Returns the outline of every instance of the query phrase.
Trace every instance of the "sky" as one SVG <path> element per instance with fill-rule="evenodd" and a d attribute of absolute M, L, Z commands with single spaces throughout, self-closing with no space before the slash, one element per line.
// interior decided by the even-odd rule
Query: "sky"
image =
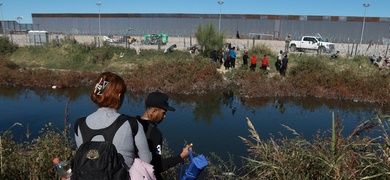
<path fill-rule="evenodd" d="M 32 23 L 32 13 L 99 13 L 99 8 L 101 14 L 110 13 L 180 13 L 203 14 L 237 14 L 256 14 L 279 15 L 306 15 L 313 16 L 317 15 L 322 16 L 358 16 L 363 17 L 366 9 L 366 17 L 385 17 L 390 18 L 390 0 L 370 0 L 366 1 L 362 0 L 218 0 L 224 2 L 221 6 L 217 0 L 0 0 L 1 6 L 0 11 L 1 19 L 6 20 L 18 20 L 19 23 Z M 362 4 L 372 4 L 366 8 Z M 101 2 L 100 9 L 96 2 Z"/>

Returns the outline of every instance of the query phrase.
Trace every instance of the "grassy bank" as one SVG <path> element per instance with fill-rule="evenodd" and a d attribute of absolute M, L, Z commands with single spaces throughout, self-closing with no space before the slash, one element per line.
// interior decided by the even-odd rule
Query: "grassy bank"
<path fill-rule="evenodd" d="M 304 97 L 309 96 L 333 99 L 357 100 L 371 102 L 389 103 L 390 97 L 389 89 L 390 71 L 380 70 L 371 65 L 368 57 L 341 57 L 333 61 L 327 55 L 297 54 L 290 54 L 287 76 L 283 77 L 276 71 L 274 65 L 276 54 L 263 44 L 249 50 L 249 55 L 256 54 L 258 58 L 266 54 L 270 57 L 271 69 L 269 76 L 264 74 L 258 68 L 253 72 L 241 66 L 241 52 L 237 59 L 237 68 L 225 72 L 219 63 L 212 62 L 209 58 L 200 56 L 192 56 L 187 52 L 181 51 L 165 54 L 160 50 L 143 50 L 141 55 L 137 55 L 133 49 L 113 46 L 107 44 L 99 48 L 92 45 L 78 43 L 69 38 L 62 40 L 61 45 L 54 42 L 39 46 L 30 46 L 17 48 L 0 59 L 0 84 L 11 86 L 17 85 L 50 87 L 54 85 L 60 87 L 75 87 L 91 85 L 91 82 L 96 74 L 105 71 L 113 71 L 121 74 L 132 91 L 144 91 L 159 90 L 172 93 L 185 94 L 192 94 L 205 93 L 226 88 L 234 88 L 240 95 L 251 97 L 274 96 L 299 96 Z M 123 58 L 119 54 L 124 54 Z"/>
<path fill-rule="evenodd" d="M 16 47 L 4 41 L 5 46 L 0 45 L 0 51 L 3 55 L 0 59 L 0 84 L 11 86 L 73 87 L 90 86 L 97 74 L 103 71 L 114 71 L 122 75 L 131 91 L 146 91 L 159 90 L 172 93 L 185 94 L 196 94 L 231 89 L 244 96 L 252 97 L 273 96 L 310 96 L 326 98 L 389 103 L 389 72 L 376 70 L 367 57 L 342 58 L 332 60 L 325 56 L 290 54 L 289 59 L 289 66 L 286 77 L 279 76 L 273 65 L 276 55 L 264 45 L 257 46 L 249 50 L 249 54 L 255 54 L 260 58 L 264 53 L 270 56 L 271 70 L 268 76 L 257 69 L 253 72 L 239 64 L 235 69 L 221 73 L 219 64 L 201 56 L 192 56 L 186 52 L 177 51 L 166 55 L 161 51 L 144 50 L 141 55 L 136 55 L 133 50 L 107 45 L 99 48 L 86 44 L 80 44 L 69 38 L 58 44 L 54 42 L 40 46 Z M 297 135 L 297 139 L 266 140 L 260 139 L 254 127 L 248 122 L 250 131 L 249 140 L 244 134 L 242 140 L 252 154 L 244 159 L 245 164 L 239 165 L 219 159 L 218 155 L 212 154 L 206 157 L 210 160 L 210 165 L 205 172 L 210 179 L 388 179 L 390 174 L 390 142 L 388 125 L 390 116 L 378 116 L 363 123 L 348 137 L 341 137 L 342 125 L 338 118 L 334 118 L 334 127 L 331 134 L 324 136 L 319 132 L 314 141 L 308 141 L 299 136 L 299 132 L 287 127 L 293 134 Z M 27 141 L 19 142 L 13 140 L 12 127 L 8 131 L 0 132 L 0 169 L 0 179 L 56 179 L 51 160 L 57 155 L 64 159 L 71 159 L 75 151 L 73 135 L 69 135 L 69 128 L 59 129 L 49 124 L 43 127 L 38 138 L 29 139 L 30 130 L 26 127 Z M 370 130 L 375 126 L 379 126 L 382 132 L 380 137 L 374 138 L 362 136 L 361 132 Z M 166 177 L 177 177 L 178 167 L 166 173 Z M 67 117 L 64 118 L 65 127 L 69 127 Z M 240 55 L 236 61 L 241 62 Z"/>

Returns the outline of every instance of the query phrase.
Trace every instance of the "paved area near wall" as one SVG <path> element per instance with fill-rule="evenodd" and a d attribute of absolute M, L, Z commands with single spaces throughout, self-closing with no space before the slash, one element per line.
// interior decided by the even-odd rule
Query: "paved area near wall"
<path fill-rule="evenodd" d="M 369 47 L 369 44 L 363 44 L 356 50 L 356 44 L 349 44 L 335 43 L 336 50 L 340 51 L 340 55 L 343 56 L 350 54 L 355 55 L 355 53 L 361 55 L 378 55 L 385 56 L 390 53 L 388 47 L 389 46 L 375 44 Z M 241 52 L 248 50 L 255 45 L 260 44 L 264 44 L 277 53 L 281 50 L 284 50 L 284 41 L 274 40 L 264 40 L 242 39 L 226 39 L 226 41 L 231 43 L 233 47 L 234 46 L 239 48 Z M 169 37 L 169 40 L 166 46 L 161 46 L 162 51 L 166 48 L 176 43 L 178 50 L 186 50 L 190 45 L 197 44 L 196 38 L 184 37 Z M 27 42 L 29 39 L 27 34 L 24 35 L 20 34 L 15 34 L 11 35 L 6 35 L 11 38 L 13 42 L 21 46 L 33 45 L 35 44 Z M 89 44 L 97 42 L 97 36 L 92 36 L 74 35 L 73 37 L 80 43 L 87 43 Z M 141 45 L 140 43 L 136 43 L 128 46 L 130 48 L 135 48 L 135 46 L 139 46 L 142 49 L 158 49 L 158 45 Z M 54 41 L 57 39 L 63 39 L 66 35 L 60 35 L 54 34 L 49 36 L 49 40 Z M 117 45 L 126 47 L 126 44 L 124 43 L 119 44 L 115 43 Z M 139 41 L 143 38 L 139 36 L 134 36 Z M 313 54 L 317 53 L 313 51 L 304 53 Z"/>

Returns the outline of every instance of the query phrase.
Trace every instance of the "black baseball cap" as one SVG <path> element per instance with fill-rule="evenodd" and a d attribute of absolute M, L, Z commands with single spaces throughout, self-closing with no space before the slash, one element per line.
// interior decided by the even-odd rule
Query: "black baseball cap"
<path fill-rule="evenodd" d="M 174 111 L 176 109 L 170 106 L 169 107 L 168 100 L 169 99 L 168 95 L 165 94 L 160 92 L 151 92 L 147 97 L 145 101 L 145 104 L 148 108 L 148 106 L 160 108 L 165 110 Z"/>

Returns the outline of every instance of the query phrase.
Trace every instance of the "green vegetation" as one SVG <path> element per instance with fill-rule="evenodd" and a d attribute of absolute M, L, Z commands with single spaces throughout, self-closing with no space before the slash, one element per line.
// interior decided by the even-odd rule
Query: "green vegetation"
<path fill-rule="evenodd" d="M 195 94 L 231 88 L 243 95 L 250 97 L 273 96 L 306 96 L 388 103 L 390 98 L 390 71 L 380 71 L 370 64 L 368 57 L 349 57 L 332 60 L 326 56 L 320 56 L 289 54 L 289 66 L 286 77 L 280 76 L 273 66 L 276 54 L 262 43 L 249 50 L 250 55 L 256 54 L 260 58 L 264 53 L 270 57 L 271 71 L 267 75 L 258 70 L 251 72 L 248 67 L 238 67 L 225 73 L 220 73 L 218 64 L 203 56 L 192 57 L 186 52 L 176 51 L 167 55 L 155 50 L 143 50 L 139 57 L 133 50 L 106 44 L 98 49 L 95 45 L 79 44 L 69 36 L 58 44 L 53 42 L 40 46 L 19 47 L 0 37 L 0 51 L 8 55 L 0 57 L 0 84 L 12 86 L 16 85 L 49 87 L 53 85 L 64 87 L 90 86 L 96 74 L 105 71 L 115 71 L 123 76 L 131 91 L 146 91 L 159 90 L 172 93 Z M 354 133 L 345 138 L 341 136 L 342 127 L 337 117 L 331 138 L 318 135 L 313 142 L 305 140 L 291 128 L 285 127 L 298 136 L 294 139 L 271 140 L 261 140 L 253 126 L 248 122 L 252 140 L 242 138 L 252 155 L 245 158 L 246 162 L 243 167 L 238 167 L 229 161 L 225 162 L 212 153 L 209 157 L 211 163 L 206 172 L 211 179 L 388 179 L 390 174 L 389 151 L 390 139 L 388 133 L 390 116 L 379 116 L 369 120 L 358 127 Z M 19 143 L 14 141 L 11 130 L 1 132 L 0 141 L 0 179 L 55 179 L 51 160 L 56 156 L 70 160 L 74 152 L 74 143 L 68 129 L 60 130 L 49 123 L 40 133 L 38 138 Z M 382 135 L 377 138 L 360 137 L 359 132 L 371 129 L 376 123 L 382 128 Z M 173 177 L 179 170 L 175 169 L 166 173 L 167 177 Z M 30 134 L 27 126 L 26 134 L 27 140 Z M 125 53 L 124 57 L 120 57 L 120 53 Z M 240 63 L 240 54 L 236 60 Z M 69 127 L 65 119 L 65 127 Z"/>
<path fill-rule="evenodd" d="M 75 143 L 72 135 L 70 135 L 69 115 L 66 115 L 64 122 L 65 127 L 62 131 L 51 124 L 50 122 L 43 127 L 39 133 L 39 137 L 31 140 L 30 135 L 31 133 L 28 126 L 26 128 L 26 140 L 21 142 L 15 141 L 13 139 L 12 127 L 5 131 L 0 133 L 0 179 L 30 179 L 34 180 L 43 179 L 56 179 L 56 174 L 54 171 L 54 165 L 52 161 L 55 157 L 59 157 L 62 159 L 67 160 L 72 158 L 75 152 Z M 21 124 L 17 123 L 13 126 L 22 126 Z"/>
<path fill-rule="evenodd" d="M 287 76 L 283 77 L 275 70 L 274 65 L 276 53 L 263 44 L 259 44 L 249 50 L 249 56 L 256 54 L 260 62 L 262 55 L 267 54 L 270 60 L 271 70 L 267 76 L 258 69 L 254 72 L 248 70 L 248 67 L 241 67 L 241 59 L 243 52 L 239 52 L 237 58 L 237 68 L 221 73 L 220 64 L 212 62 L 208 57 L 198 55 L 193 57 L 187 52 L 181 51 L 165 54 L 157 50 L 143 50 L 141 55 L 137 55 L 133 49 L 105 44 L 99 48 L 92 44 L 79 44 L 71 37 L 67 37 L 58 43 L 54 41 L 41 46 L 18 47 L 5 40 L 1 40 L 1 45 L 10 55 L 0 57 L 0 84 L 12 86 L 17 85 L 50 87 L 54 85 L 61 87 L 70 87 L 89 86 L 96 73 L 104 71 L 113 71 L 122 75 L 132 91 L 149 91 L 157 89 L 171 93 L 192 94 L 205 93 L 226 88 L 233 88 L 242 95 L 250 97 L 273 96 L 298 96 L 305 97 L 310 96 L 334 99 L 355 100 L 373 102 L 388 103 L 390 98 L 389 85 L 390 71 L 380 70 L 371 65 L 368 57 L 360 56 L 352 57 L 341 57 L 332 61 L 327 55 L 290 54 Z M 197 34 L 206 34 L 214 31 L 211 23 L 204 31 Z M 211 50 L 219 46 L 219 40 L 214 42 L 212 46 L 203 48 Z M 213 33 L 204 36 L 218 38 L 221 34 Z M 123 58 L 119 54 L 124 54 Z M 199 27 L 200 31 L 204 28 Z"/>
<path fill-rule="evenodd" d="M 197 30 L 195 34 L 197 41 L 201 47 L 200 48 L 202 51 L 202 55 L 206 56 L 210 55 L 213 50 L 217 50 L 222 49 L 224 41 L 224 35 L 223 33 L 219 33 L 215 31 L 214 23 L 210 22 L 212 23 L 206 24 L 208 25 L 203 26 L 200 24 L 198 25 Z"/>
<path fill-rule="evenodd" d="M 243 176 L 249 179 L 253 178 L 258 179 L 335 179 L 339 180 L 344 179 L 387 179 L 390 177 L 389 148 L 390 136 L 388 135 L 389 129 L 390 116 L 378 116 L 364 122 L 355 129 L 352 134 L 345 138 L 341 136 L 343 128 L 339 118 L 333 120 L 334 128 L 332 128 L 332 138 L 326 137 L 318 134 L 313 141 L 308 141 L 304 139 L 294 130 L 286 126 L 297 138 L 291 139 L 286 138 L 279 140 L 261 140 L 254 127 L 248 118 L 249 131 L 251 132 L 251 139 L 240 137 L 249 148 L 251 155 L 246 159 L 248 163 L 244 168 L 247 173 Z M 368 131 L 377 125 L 381 128 L 382 135 L 376 138 L 372 138 L 359 135 L 363 132 Z"/>

